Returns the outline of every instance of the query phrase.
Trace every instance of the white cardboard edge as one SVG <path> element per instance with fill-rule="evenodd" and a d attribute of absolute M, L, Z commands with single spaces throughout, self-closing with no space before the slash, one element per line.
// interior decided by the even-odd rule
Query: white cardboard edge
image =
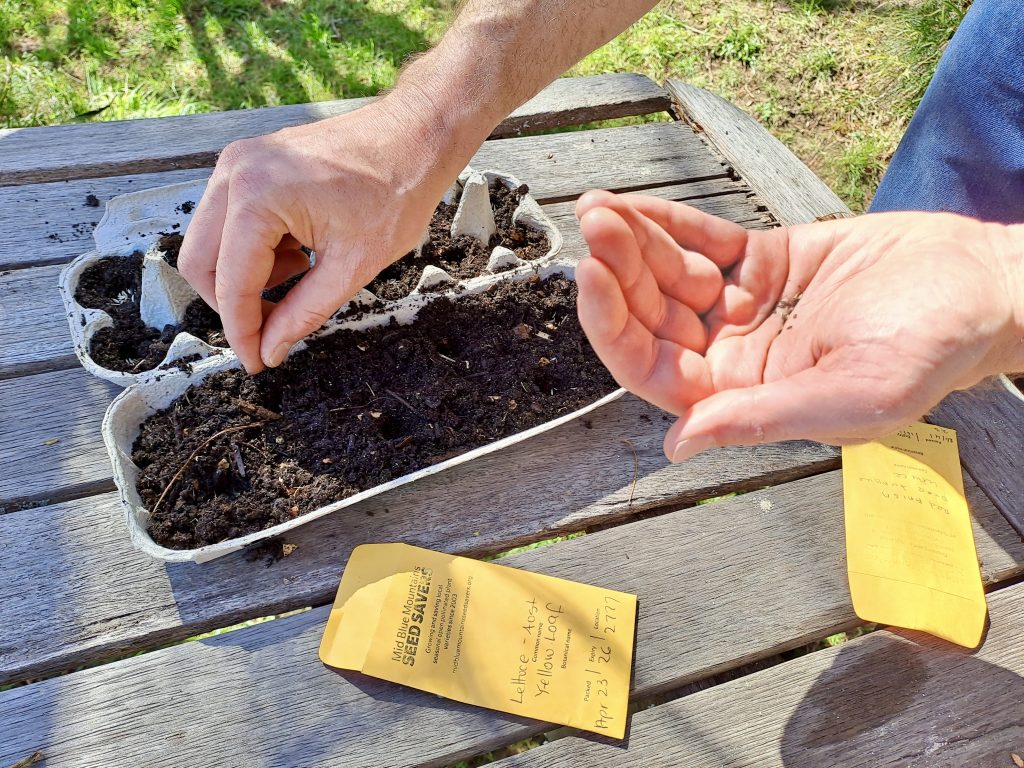
<path fill-rule="evenodd" d="M 1006 389 L 1018 399 L 1024 402 L 1024 392 L 1021 391 L 1006 374 L 999 374 L 999 378 Z"/>
<path fill-rule="evenodd" d="M 116 397 L 107 410 L 101 428 L 103 439 L 112 462 L 115 482 L 124 508 L 131 541 L 136 548 L 157 559 L 169 562 L 206 562 L 287 532 L 297 527 L 366 499 L 513 445 L 585 415 L 621 397 L 626 390 L 619 389 L 576 411 L 430 466 L 299 516 L 293 520 L 245 536 L 190 550 L 172 550 L 157 544 L 148 534 L 149 512 L 143 505 L 136 488 L 138 468 L 131 460 L 131 451 L 143 421 L 213 373 L 239 367 L 239 362 L 232 352 L 227 351 L 218 357 L 195 362 L 191 373 L 180 370 L 165 372 L 163 376 L 131 385 Z M 552 262 L 541 268 L 501 273 L 479 282 L 471 289 L 456 289 L 428 296 L 415 296 L 382 313 L 336 322 L 319 333 L 324 336 L 342 329 L 360 330 L 387 323 L 394 316 L 402 325 L 411 322 L 422 306 L 443 297 L 452 298 L 481 292 L 491 285 L 513 279 L 524 279 L 532 272 L 544 277 L 560 272 L 575 280 L 575 264 Z M 303 348 L 306 343 L 300 341 L 295 350 Z"/>

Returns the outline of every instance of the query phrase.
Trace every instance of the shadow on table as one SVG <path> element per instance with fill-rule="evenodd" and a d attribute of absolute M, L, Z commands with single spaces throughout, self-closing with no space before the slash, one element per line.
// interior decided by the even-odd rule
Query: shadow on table
<path fill-rule="evenodd" d="M 1010 766 L 1012 752 L 1024 752 L 1024 677 L 976 657 L 970 652 L 912 631 L 899 631 L 897 638 L 891 633 L 869 635 L 836 654 L 832 666 L 818 677 L 786 724 L 781 738 L 781 755 L 784 766 L 912 765 L 919 766 Z"/>

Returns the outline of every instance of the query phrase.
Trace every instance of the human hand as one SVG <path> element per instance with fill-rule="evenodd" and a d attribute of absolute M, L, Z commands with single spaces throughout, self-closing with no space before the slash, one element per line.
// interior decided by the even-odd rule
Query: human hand
<path fill-rule="evenodd" d="M 767 231 L 750 231 L 682 204 L 644 196 L 591 192 L 580 199 L 576 212 L 592 254 L 577 267 L 580 321 L 598 355 L 622 387 L 680 417 L 665 437 L 665 454 L 677 463 L 711 447 L 803 439 L 842 444 L 880 437 L 925 414 L 951 390 L 969 387 L 989 375 L 1024 365 L 1024 261 L 1021 230 L 945 214 L 880 214 Z"/>
<path fill-rule="evenodd" d="M 444 141 L 408 116 L 413 111 L 395 111 L 382 101 L 339 117 L 232 143 L 223 151 L 181 246 L 178 268 L 204 299 L 220 313 L 226 338 L 250 374 L 280 364 L 293 344 L 321 326 L 338 308 L 387 265 L 417 246 L 438 200 L 464 164 L 457 153 L 448 147 L 447 163 L 436 160 Z M 304 245 L 317 253 L 316 263 L 277 305 L 261 301 L 262 291 L 308 269 L 309 261 L 299 247 Z"/>

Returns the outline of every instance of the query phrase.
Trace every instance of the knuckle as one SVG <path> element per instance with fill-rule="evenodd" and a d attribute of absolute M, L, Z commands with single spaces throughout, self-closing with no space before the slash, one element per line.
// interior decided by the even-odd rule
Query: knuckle
<path fill-rule="evenodd" d="M 232 142 L 225 146 L 221 152 L 218 159 L 218 166 L 232 167 L 244 161 L 248 156 L 252 148 L 253 140 L 249 139 L 241 139 Z"/>

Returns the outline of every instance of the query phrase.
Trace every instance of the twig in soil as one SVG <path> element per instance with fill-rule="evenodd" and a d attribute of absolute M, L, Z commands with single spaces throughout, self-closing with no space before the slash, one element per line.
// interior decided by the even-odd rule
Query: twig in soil
<path fill-rule="evenodd" d="M 266 424 L 266 420 L 227 428 L 216 433 L 201 443 L 189 456 L 180 468 L 171 479 L 153 506 L 150 515 L 154 514 L 170 490 L 181 477 L 184 473 L 193 459 L 197 456 L 200 451 L 215 440 L 223 435 Z"/>
<path fill-rule="evenodd" d="M 386 389 L 385 392 L 406 407 L 416 415 L 421 415 L 418 410 L 407 401 L 397 394 L 390 389 Z"/>
<path fill-rule="evenodd" d="M 627 509 L 631 508 L 638 480 L 639 470 L 639 461 L 636 449 L 632 441 L 628 439 L 623 439 L 622 442 L 628 446 L 632 452 L 634 465 L 634 470 L 629 497 L 627 504 Z"/>
<path fill-rule="evenodd" d="M 266 408 L 237 398 L 235 402 L 239 409 L 248 414 L 262 419 L 265 421 L 273 421 L 282 418 L 281 415 Z"/>
<path fill-rule="evenodd" d="M 366 385 L 371 394 L 374 399 L 378 398 L 377 397 L 374 391 L 368 382 L 364 382 Z"/>
<path fill-rule="evenodd" d="M 45 757 L 41 751 L 36 751 L 36 752 L 12 765 L 11 768 L 28 768 L 42 760 Z"/>

